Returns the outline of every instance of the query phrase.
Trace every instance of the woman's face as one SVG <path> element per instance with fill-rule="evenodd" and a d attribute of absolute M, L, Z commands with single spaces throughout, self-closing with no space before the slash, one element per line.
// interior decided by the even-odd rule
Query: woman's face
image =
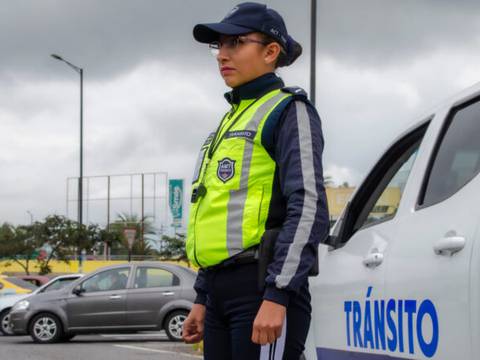
<path fill-rule="evenodd" d="M 229 46 L 229 40 L 238 37 L 234 36 L 221 35 L 220 40 L 220 44 L 222 44 L 216 57 L 221 75 L 228 86 L 234 88 L 250 81 L 266 73 L 274 71 L 275 67 L 275 60 L 277 56 L 275 49 L 277 46 L 279 51 L 279 46 L 275 42 L 268 45 L 263 44 L 264 40 L 258 33 L 252 33 L 240 36 L 240 41 L 235 47 Z"/>

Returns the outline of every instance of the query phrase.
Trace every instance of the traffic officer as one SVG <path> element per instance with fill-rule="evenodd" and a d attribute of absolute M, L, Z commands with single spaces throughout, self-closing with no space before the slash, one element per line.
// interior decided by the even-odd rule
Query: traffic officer
<path fill-rule="evenodd" d="M 194 287 L 197 293 L 195 303 L 183 326 L 183 338 L 188 344 L 204 340 L 204 355 L 206 360 L 249 359 L 299 359 L 303 351 L 311 317 L 310 297 L 307 277 L 315 263 L 318 243 L 328 233 L 329 221 L 322 171 L 323 136 L 319 116 L 302 89 L 285 87 L 283 82 L 275 73 L 276 68 L 292 64 L 301 53 L 301 47 L 288 33 L 282 17 L 275 11 L 262 4 L 247 2 L 234 7 L 221 22 L 195 25 L 193 32 L 194 38 L 201 43 L 207 43 L 216 56 L 221 76 L 232 91 L 224 95 L 231 107 L 220 122 L 217 129 L 208 136 L 201 149 L 194 174 L 187 241 L 187 253 L 190 260 L 200 268 Z M 268 269 L 262 274 L 262 265 L 268 257 Z"/>

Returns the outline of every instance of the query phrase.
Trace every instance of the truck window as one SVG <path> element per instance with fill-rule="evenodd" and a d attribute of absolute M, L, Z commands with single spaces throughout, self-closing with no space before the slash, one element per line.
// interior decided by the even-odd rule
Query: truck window
<path fill-rule="evenodd" d="M 375 203 L 368 213 L 366 219 L 359 219 L 364 223 L 360 223 L 356 226 L 360 228 L 388 220 L 394 217 L 397 211 L 409 175 L 420 146 L 420 142 L 417 142 L 400 160 L 396 167 L 401 165 L 378 197 Z M 382 184 L 378 184 L 382 187 Z"/>
<path fill-rule="evenodd" d="M 419 202 L 419 207 L 427 207 L 440 202 L 450 197 L 458 191 L 478 174 L 480 170 L 480 102 L 477 98 L 474 102 L 470 102 L 453 109 L 446 122 L 440 136 L 425 179 Z"/>
<path fill-rule="evenodd" d="M 348 241 L 353 234 L 360 229 L 378 224 L 393 219 L 399 206 L 408 177 L 412 168 L 419 148 L 431 119 L 427 119 L 424 123 L 400 139 L 387 150 L 371 171 L 349 204 L 339 227 L 333 235 L 334 246 L 341 246 Z"/>

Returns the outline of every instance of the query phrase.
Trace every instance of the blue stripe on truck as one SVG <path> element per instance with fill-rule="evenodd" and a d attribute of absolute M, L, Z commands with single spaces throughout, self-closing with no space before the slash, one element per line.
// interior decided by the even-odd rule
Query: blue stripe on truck
<path fill-rule="evenodd" d="M 407 358 L 400 358 L 385 354 L 366 353 L 360 352 L 348 351 L 332 349 L 317 347 L 317 359 L 320 360 L 414 360 Z"/>

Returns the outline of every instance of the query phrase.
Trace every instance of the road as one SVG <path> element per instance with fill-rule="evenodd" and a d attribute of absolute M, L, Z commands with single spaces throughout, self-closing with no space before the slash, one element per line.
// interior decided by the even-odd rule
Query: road
<path fill-rule="evenodd" d="M 0 360 L 128 360 L 132 359 L 151 360 L 181 360 L 204 359 L 201 355 L 193 350 L 192 346 L 181 343 L 170 342 L 163 332 L 143 332 L 145 333 L 131 334 L 87 335 L 77 336 L 69 342 L 65 343 L 41 345 L 33 343 L 29 336 L 11 337 L 0 336 Z"/>

